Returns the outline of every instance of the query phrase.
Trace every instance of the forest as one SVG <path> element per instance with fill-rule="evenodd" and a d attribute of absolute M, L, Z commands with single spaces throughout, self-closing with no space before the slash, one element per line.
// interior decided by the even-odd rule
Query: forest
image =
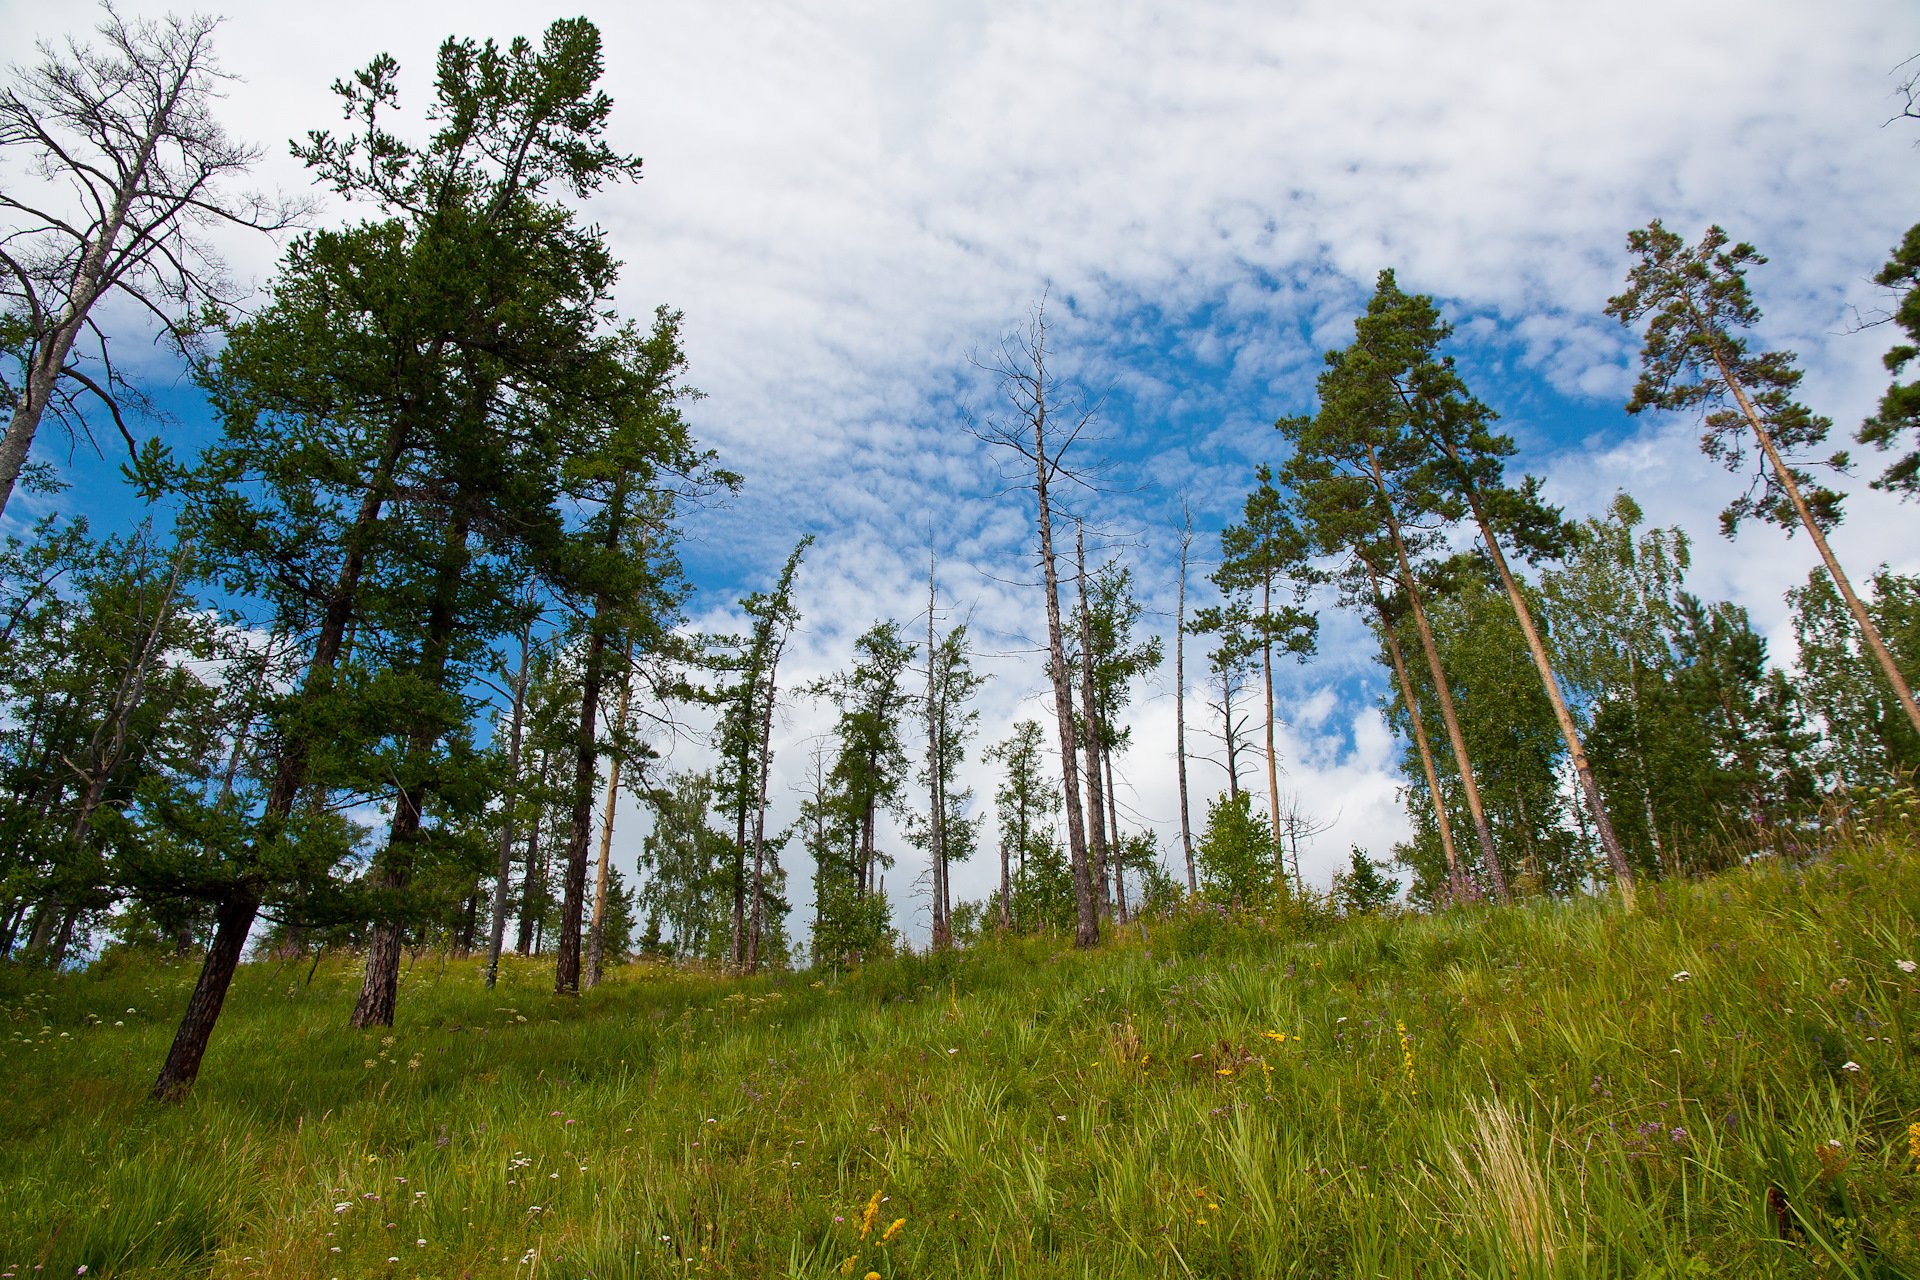
<path fill-rule="evenodd" d="M 1854 476 L 1904 504 L 1920 494 L 1920 223 L 1875 276 L 1885 379 L 1872 417 L 1840 427 L 1806 402 L 1797 356 L 1763 338 L 1764 255 L 1722 228 L 1623 227 L 1606 313 L 1637 351 L 1628 414 L 1681 415 L 1725 472 L 1721 535 L 1768 525 L 1792 535 L 1791 658 L 1781 662 L 1745 606 L 1690 587 L 1698 544 L 1622 490 L 1595 513 L 1563 510 L 1471 378 L 1453 306 L 1386 264 L 1313 369 L 1311 402 L 1271 404 L 1272 432 L 1217 528 L 1182 509 L 1174 579 L 1101 509 L 1113 463 L 1063 329 L 1075 305 L 1045 289 L 970 366 L 986 397 L 963 423 L 1022 547 L 999 584 L 1028 620 L 1030 697 L 1004 734 L 983 731 L 982 700 L 1009 663 L 930 544 L 918 612 L 870 617 L 866 598 L 838 601 L 851 642 L 835 672 L 795 671 L 820 533 L 804 533 L 734 601 L 687 567 L 718 511 L 752 498 L 755 475 L 701 433 L 687 306 L 621 313 L 622 245 L 596 203 L 644 173 L 618 137 L 601 32 L 583 17 L 510 41 L 449 37 L 428 74 L 382 53 L 333 85 L 340 120 L 292 143 L 310 191 L 255 192 L 260 151 L 227 130 L 215 19 L 122 17 L 42 46 L 0 93 L 0 1012 L 23 1081 L 3 1178 L 33 1211 L 0 1232 L 0 1278 L 54 1261 L 90 1273 L 311 1275 L 324 1265 L 466 1267 L 651 1274 L 1053 1273 L 1076 1258 L 1158 1274 L 1612 1274 L 1896 1275 L 1913 1260 L 1920 1131 L 1908 1067 L 1920 723 L 1920 576 L 1835 552 Z M 1389 849 L 1345 848 L 1330 884 L 1310 874 L 1331 815 L 1288 780 L 1289 692 L 1334 636 L 1360 636 L 1410 835 Z M 86 448 L 119 469 L 118 525 L 68 506 Z M 61 1125 L 72 1090 L 118 1115 L 127 1150 Z M 643 1212 L 612 1218 L 575 1163 L 624 1169 Z M 1142 814 L 1132 777 L 1168 761 L 1178 826 Z M 257 292 L 227 266 L 232 244 L 268 244 L 276 266 Z M 432 1216 L 505 1168 L 475 1227 Z M 622 804 L 645 819 L 627 869 L 614 851 Z M 826 726 L 801 762 L 786 727 L 801 708 Z M 158 344 L 178 383 L 124 357 L 136 337 Z M 1148 741 L 1155 689 L 1172 692 L 1172 741 Z M 254 1141 L 288 1152 L 292 1178 L 255 1166 Z M 556 1185 L 543 1204 L 519 1204 L 536 1163 Z M 1893 125 L 1920 123 L 1917 71 Z M 182 384 L 205 440 L 177 429 Z"/>

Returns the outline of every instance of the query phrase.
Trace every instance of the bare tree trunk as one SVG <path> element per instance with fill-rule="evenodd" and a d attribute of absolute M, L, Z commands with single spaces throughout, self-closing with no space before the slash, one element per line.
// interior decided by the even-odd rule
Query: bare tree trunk
<path fill-rule="evenodd" d="M 610 852 L 616 814 L 621 768 L 621 755 L 616 751 L 611 755 L 603 811 L 596 872 L 594 905 L 589 934 L 586 985 L 590 989 L 600 983 L 604 962 L 604 927 L 609 880 Z M 631 672 L 633 645 L 629 639 L 624 656 L 625 668 L 618 697 L 615 721 L 617 734 L 624 737 L 628 727 L 632 683 Z"/>
<path fill-rule="evenodd" d="M 1109 826 L 1109 846 L 1113 870 L 1113 888 L 1117 921 L 1123 924 L 1128 922 L 1129 917 L 1125 886 L 1121 839 L 1118 825 L 1116 793 L 1113 775 L 1112 753 L 1110 746 L 1104 746 L 1101 752 L 1106 774 L 1106 795 Z"/>
<path fill-rule="evenodd" d="M 935 613 L 937 608 L 934 559 L 930 555 L 926 650 L 928 678 L 926 701 L 928 744 L 928 777 L 930 804 L 928 833 L 931 881 L 931 944 L 936 950 L 951 947 L 950 925 L 945 912 L 946 903 L 944 854 L 945 816 L 942 776 L 943 769 L 941 731 L 942 710 L 940 705 Z"/>
<path fill-rule="evenodd" d="M 1417 696 L 1411 682 L 1396 632 L 1382 593 L 1378 574 L 1372 562 L 1363 560 L 1368 570 L 1374 601 L 1404 704 L 1408 710 L 1413 735 L 1429 790 L 1430 801 L 1448 871 L 1450 896 L 1457 902 L 1465 899 L 1466 881 L 1459 861 L 1452 831 Z"/>
<path fill-rule="evenodd" d="M 1503 584 L 1548 697 L 1582 791 L 1587 802 L 1625 908 L 1632 912 L 1636 898 L 1633 873 L 1611 824 L 1594 773 L 1528 607 L 1488 521 L 1477 493 L 1471 489 L 1466 492 L 1484 544 Z"/>
<path fill-rule="evenodd" d="M 1451 691 L 1406 549 L 1400 525 L 1380 472 L 1377 456 L 1369 449 L 1374 481 L 1382 504 L 1399 569 L 1402 588 L 1406 592 L 1429 671 L 1475 832 L 1486 874 L 1500 902 L 1509 900 L 1505 881 Z"/>
<path fill-rule="evenodd" d="M 1190 894 L 1197 895 L 1198 890 L 1190 816 L 1185 742 L 1184 697 L 1184 603 L 1188 561 L 1193 536 L 1191 513 L 1183 506 L 1183 527 L 1180 545 L 1180 567 L 1177 598 L 1175 683 L 1176 687 L 1176 765 L 1180 818 L 1181 839 Z"/>
<path fill-rule="evenodd" d="M 1277 855 L 1280 849 L 1280 804 L 1277 780 L 1277 753 L 1275 737 L 1275 707 L 1272 672 L 1272 642 L 1270 629 L 1263 626 L 1261 639 L 1265 718 L 1265 750 L 1269 788 L 1271 831 Z M 1271 579 L 1263 576 L 1262 589 L 1262 620 L 1271 620 Z M 1276 868 L 1276 877 L 1284 896 L 1285 882 L 1284 857 L 1276 857 L 1283 864 Z"/>
<path fill-rule="evenodd" d="M 1920 733 L 1920 706 L 1864 605 L 1856 593 L 1809 508 L 1791 472 L 1779 454 L 1770 434 L 1741 385 L 1716 348 L 1714 356 L 1726 386 L 1731 390 L 1784 490 L 1820 555 L 1840 596 L 1854 619 L 1864 639 L 1916 733 Z"/>
<path fill-rule="evenodd" d="M 530 637 L 532 621 L 530 616 L 520 631 L 521 659 L 514 680 L 513 706 L 510 723 L 506 789 L 502 798 L 501 829 L 498 847 L 498 867 L 493 896 L 488 960 L 484 984 L 490 991 L 496 984 L 500 957 L 503 946 L 513 846 L 516 836 L 514 819 L 518 796 L 526 694 L 530 671 Z"/>
<path fill-rule="evenodd" d="M 1112 912 L 1112 895 L 1107 877 L 1108 861 L 1102 776 L 1099 755 L 1103 731 L 1098 719 L 1093 672 L 1092 640 L 1085 568 L 1083 526 L 1076 520 L 1076 559 L 1079 606 L 1079 642 L 1081 650 L 1081 697 L 1085 726 L 1084 752 L 1088 807 L 1086 817 L 1091 873 L 1098 895 L 1099 919 L 1110 919 Z"/>
<path fill-rule="evenodd" d="M 1080 800 L 1072 698 L 1065 656 L 1047 489 L 1047 463 L 1043 411 L 1036 418 L 1034 425 L 1041 558 L 1045 586 L 1049 644 L 1049 665 L 1061 753 L 1063 789 L 1076 908 L 1076 947 L 1087 948 L 1097 945 L 1099 937 L 1098 917 Z"/>

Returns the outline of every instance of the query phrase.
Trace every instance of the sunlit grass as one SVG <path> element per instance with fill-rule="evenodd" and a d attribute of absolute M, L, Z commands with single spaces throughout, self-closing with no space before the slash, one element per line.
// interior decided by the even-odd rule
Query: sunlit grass
<path fill-rule="evenodd" d="M 245 966 L 192 1097 L 171 1109 L 144 1100 L 193 977 L 191 966 L 134 961 L 71 977 L 0 967 L 0 1278 L 88 1276 L 935 1276 L 1602 1275 L 1851 1276 L 1920 1274 L 1920 1178 L 1907 1127 L 1920 1119 L 1919 973 L 1920 864 L 1886 841 L 1797 872 L 1768 866 L 1698 884 L 1649 886 L 1634 917 L 1595 901 L 1330 925 L 1302 937 L 1208 915 L 1132 928 L 1092 955 L 1043 938 L 873 965 L 849 976 L 779 975 L 745 981 L 634 964 L 578 1002 L 551 997 L 548 964 L 510 961 L 490 994 L 475 962 L 424 954 L 407 970 L 392 1032 L 346 1029 L 358 977 L 354 957 Z"/>

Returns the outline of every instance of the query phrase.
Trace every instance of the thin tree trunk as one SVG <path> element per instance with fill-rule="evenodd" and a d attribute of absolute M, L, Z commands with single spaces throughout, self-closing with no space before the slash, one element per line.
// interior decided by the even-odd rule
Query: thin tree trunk
<path fill-rule="evenodd" d="M 1508 902 L 1507 888 L 1451 690 L 1422 601 L 1397 518 L 1379 468 L 1377 455 L 1369 448 L 1375 486 L 1382 504 L 1401 579 L 1416 625 L 1431 678 L 1435 682 L 1436 695 L 1488 879 L 1499 902 Z"/>
<path fill-rule="evenodd" d="M 1466 493 L 1483 541 L 1501 579 L 1546 692 L 1575 771 L 1578 784 L 1590 808 L 1598 835 L 1626 909 L 1632 912 L 1636 898 L 1633 873 L 1607 814 L 1595 775 L 1527 605 L 1484 512 L 1478 493 L 1470 487 Z"/>
<path fill-rule="evenodd" d="M 1097 887 L 1099 919 L 1110 919 L 1112 914 L 1112 895 L 1107 877 L 1108 861 L 1102 777 L 1099 756 L 1103 731 L 1098 719 L 1093 671 L 1092 638 L 1086 580 L 1083 527 L 1076 520 L 1076 558 L 1079 605 L 1079 639 L 1081 651 L 1081 697 L 1085 723 L 1085 771 L 1088 805 L 1086 817 L 1092 879 Z"/>
<path fill-rule="evenodd" d="M 1450 896 L 1456 901 L 1464 901 L 1466 886 L 1424 722 L 1394 626 L 1388 612 L 1377 571 L 1372 563 L 1363 559 L 1369 574 L 1373 597 L 1404 704 L 1408 710 L 1413 735 L 1429 790 L 1430 799 L 1448 871 Z"/>
<path fill-rule="evenodd" d="M 1191 513 L 1183 507 L 1184 523 L 1180 545 L 1179 576 L 1177 597 L 1175 682 L 1176 686 L 1176 762 L 1181 838 L 1190 893 L 1197 895 L 1198 889 L 1190 816 L 1184 727 L 1184 604 L 1188 559 L 1193 536 Z"/>
<path fill-rule="evenodd" d="M 1113 775 L 1112 754 L 1110 746 L 1104 746 L 1101 753 L 1106 773 L 1106 796 L 1109 827 L 1109 848 L 1111 852 L 1116 918 L 1122 924 L 1127 923 L 1129 918 L 1124 878 L 1124 868 L 1121 856 L 1122 846 L 1118 824 L 1116 794 Z"/>
<path fill-rule="evenodd" d="M 1265 625 L 1271 620 L 1271 578 L 1263 577 L 1262 617 L 1263 625 L 1261 638 L 1265 717 L 1265 748 L 1269 788 L 1271 832 L 1277 855 L 1280 848 L 1281 830 L 1277 776 L 1277 754 L 1275 734 L 1275 706 L 1272 667 L 1272 643 L 1270 626 Z M 1285 869 L 1284 864 L 1275 869 L 1284 894 Z"/>
<path fill-rule="evenodd" d="M 349 1024 L 354 1027 L 392 1026 L 396 1010 L 400 957 L 407 928 L 394 910 L 397 898 L 411 883 L 414 869 L 414 848 L 420 838 L 430 785 L 423 781 L 410 790 L 403 784 L 397 791 L 388 842 L 373 875 L 376 886 L 390 894 L 385 912 L 374 924 L 361 991 Z M 439 566 L 418 671 L 428 687 L 438 687 L 445 679 L 449 648 L 457 619 L 458 593 L 467 565 L 468 516 L 458 512 L 451 522 Z M 444 732 L 436 726 L 410 732 L 407 756 L 415 776 L 423 775 L 427 757 Z"/>
<path fill-rule="evenodd" d="M 562 917 L 556 955 L 555 994 L 579 995 L 581 974 L 581 948 L 588 844 L 592 836 L 594 787 L 598 772 L 597 722 L 606 646 L 606 630 L 597 624 L 591 627 L 583 668 L 581 711 L 576 735 L 574 780 L 572 785 L 571 832 L 565 867 Z"/>
<path fill-rule="evenodd" d="M 929 603 L 927 615 L 927 647 L 928 679 L 926 699 L 928 738 L 928 776 L 930 803 L 928 835 L 930 860 L 932 909 L 931 945 L 936 949 L 947 949 L 951 944 L 950 927 L 945 914 L 944 859 L 944 801 L 942 793 L 941 716 L 935 618 L 937 603 L 934 559 L 930 556 L 929 579 Z"/>
<path fill-rule="evenodd" d="M 1764 424 L 1741 385 L 1716 348 L 1714 355 L 1724 381 L 1735 397 L 1792 504 L 1875 659 L 1916 733 L 1920 733 L 1920 705 L 1867 611 L 1837 559 Z"/>
<path fill-rule="evenodd" d="M 516 835 L 514 818 L 518 795 L 526 694 L 530 671 L 530 636 L 532 621 L 530 616 L 520 631 L 521 658 L 514 682 L 513 706 L 510 724 L 506 788 L 502 798 L 501 829 L 498 845 L 497 875 L 494 888 L 485 987 L 490 990 L 496 985 L 500 957 L 503 947 L 513 847 Z"/>
<path fill-rule="evenodd" d="M 586 976 L 586 986 L 591 989 L 601 981 L 604 963 L 604 926 L 609 883 L 610 855 L 617 805 L 621 768 L 621 756 L 616 752 L 610 757 L 608 781 L 605 796 L 596 870 L 594 906 L 590 928 Z M 631 665 L 633 657 L 633 645 L 630 639 L 626 646 L 624 661 L 627 669 L 620 686 L 615 719 L 616 731 L 623 738 L 627 730 L 631 695 Z"/>
<path fill-rule="evenodd" d="M 760 945 L 764 928 L 765 884 L 765 826 L 770 759 L 771 728 L 777 697 L 777 670 L 784 648 L 785 632 L 777 629 L 770 642 L 766 668 L 766 693 L 759 725 L 756 800 L 753 839 L 752 915 L 746 967 L 751 973 L 758 970 Z M 779 629 L 781 620 L 776 616 L 768 621 L 769 628 Z"/>
<path fill-rule="evenodd" d="M 1075 946 L 1086 949 L 1097 945 L 1099 938 L 1098 916 L 1081 810 L 1071 689 L 1065 656 L 1047 486 L 1047 455 L 1045 451 L 1044 406 L 1036 414 L 1034 423 L 1036 482 L 1041 557 L 1046 597 L 1049 649 L 1049 669 L 1061 755 L 1063 791 L 1076 910 Z"/>

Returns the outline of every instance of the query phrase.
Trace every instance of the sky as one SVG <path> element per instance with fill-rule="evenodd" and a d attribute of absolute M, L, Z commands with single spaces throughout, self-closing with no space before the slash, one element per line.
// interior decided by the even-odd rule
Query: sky
<path fill-rule="evenodd" d="M 1920 211 L 1920 121 L 1898 120 L 1903 59 L 1920 52 L 1920 10 L 1894 0 L 1820 6 L 1765 0 L 1551 5 L 1475 0 L 1439 5 L 1304 2 L 740 3 L 588 6 L 604 35 L 612 144 L 645 159 L 643 180 L 601 193 L 587 206 L 622 260 L 620 311 L 643 320 L 659 302 L 683 309 L 698 437 L 747 480 L 737 499 L 687 519 L 695 626 L 739 630 L 738 596 L 766 586 L 803 533 L 817 536 L 798 581 L 802 622 L 782 670 L 790 689 L 848 666 L 854 637 L 882 617 L 923 635 L 928 558 L 936 560 L 943 621 L 967 620 L 989 674 L 968 781 L 987 810 L 995 779 L 977 756 L 1018 718 L 1043 716 L 1043 626 L 1028 495 L 973 432 L 1005 414 L 990 368 L 1043 304 L 1062 388 L 1096 411 L 1098 431 L 1074 447 L 1096 488 L 1072 496 L 1098 557 L 1125 558 L 1171 651 L 1180 509 L 1192 508 L 1198 558 L 1212 555 L 1263 461 L 1279 460 L 1275 418 L 1309 411 L 1322 353 L 1345 342 L 1381 268 L 1443 307 L 1468 384 L 1501 414 L 1525 468 L 1573 518 L 1600 513 L 1619 488 L 1695 539 L 1692 591 L 1745 604 L 1781 659 L 1792 657 L 1784 590 L 1806 579 L 1812 546 L 1756 525 L 1722 540 L 1716 513 L 1744 484 L 1699 454 L 1697 421 L 1622 411 L 1634 378 L 1635 337 L 1601 312 L 1626 275 L 1625 234 L 1657 216 L 1689 240 L 1716 221 L 1772 259 L 1751 273 L 1764 342 L 1800 353 L 1806 398 L 1846 444 L 1885 386 L 1886 297 L 1870 279 Z M 401 62 L 402 107 L 420 117 L 437 42 L 449 35 L 510 39 L 580 10 L 535 4 L 379 5 L 343 0 L 325 18 L 277 4 L 230 4 L 216 47 L 236 82 L 219 112 L 234 134 L 263 144 L 258 183 L 297 193 L 307 184 L 285 141 L 339 120 L 328 85 L 385 50 Z M 1377 706 L 1387 684 L 1363 628 L 1328 605 L 1317 658 L 1277 673 L 1284 788 L 1330 827 L 1302 856 L 1307 880 L 1324 886 L 1355 843 L 1382 856 L 1406 831 L 1392 741 Z M 1132 746 L 1118 767 L 1123 817 L 1178 848 L 1171 661 L 1135 693 Z M 1869 489 L 1870 456 L 1853 479 L 1835 549 L 1859 579 L 1875 564 L 1920 571 L 1917 512 Z M 792 815 L 810 747 L 832 728 L 832 708 L 796 695 L 780 708 L 771 826 Z M 85 9 L 45 0 L 0 0 L 0 62 L 31 60 L 31 40 L 88 26 Z M 77 454 L 75 489 L 49 504 L 125 521 L 133 507 L 106 465 Z M 924 869 L 892 830 L 901 865 L 887 879 L 900 927 L 925 938 Z M 176 440 L 204 439 L 211 427 L 162 359 L 140 369 L 179 403 Z M 257 236 L 223 246 L 239 279 L 268 281 L 280 246 Z M 991 834 L 954 880 L 958 897 L 984 897 L 997 876 Z M 647 823 L 630 801 L 616 826 L 616 858 L 630 866 Z M 1224 775 L 1199 760 L 1191 768 L 1196 820 Z M 661 745 L 673 767 L 698 767 L 710 753 L 693 740 Z M 1198 645 L 1188 657 L 1190 720 L 1200 714 Z M 800 901 L 808 869 L 797 850 L 786 859 Z M 320 222 L 360 215 L 326 203 Z"/>

